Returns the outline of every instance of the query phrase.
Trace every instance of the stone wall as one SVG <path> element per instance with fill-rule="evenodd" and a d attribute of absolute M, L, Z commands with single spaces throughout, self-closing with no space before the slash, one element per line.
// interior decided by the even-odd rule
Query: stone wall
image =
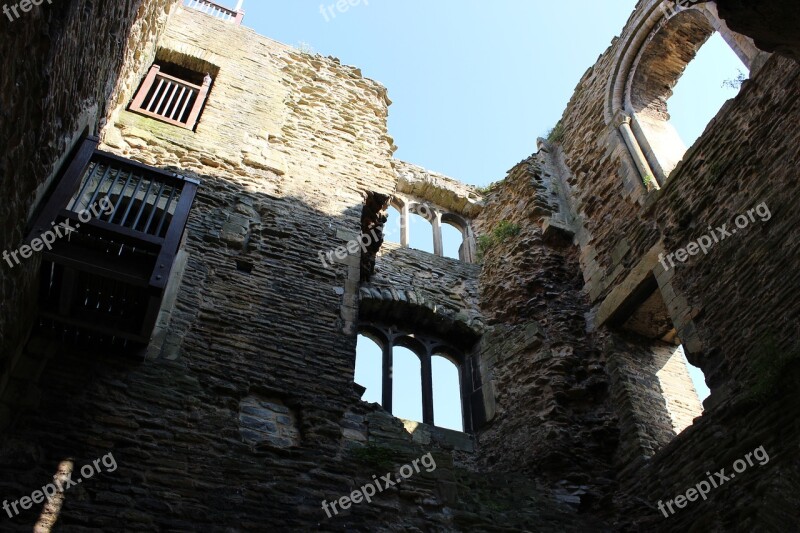
<path fill-rule="evenodd" d="M 683 358 L 682 348 L 658 341 L 649 342 L 640 338 L 625 338 L 616 335 L 605 349 L 610 353 L 609 370 L 613 384 L 614 402 L 620 411 L 620 429 L 622 436 L 616 459 L 623 469 L 641 457 L 651 457 L 670 442 L 703 413 Z"/>
<path fill-rule="evenodd" d="M 609 406 L 609 381 L 599 340 L 586 334 L 586 317 L 589 307 L 582 288 L 578 259 L 559 183 L 557 160 L 545 145 L 539 153 L 515 166 L 503 182 L 487 197 L 487 204 L 476 222 L 479 234 L 492 236 L 503 221 L 516 226 L 520 233 L 495 240 L 485 253 L 481 279 L 481 308 L 491 327 L 484 336 L 479 350 L 483 383 L 495 400 L 490 405 L 491 422 L 477 433 L 479 448 L 475 461 L 482 468 L 506 472 L 522 472 L 535 477 L 552 490 L 556 499 L 584 512 L 603 513 L 609 486 L 613 483 L 609 470 L 618 433 L 616 418 Z"/>
<path fill-rule="evenodd" d="M 439 173 L 433 172 L 409 163 L 395 160 L 394 165 L 398 176 L 397 187 L 397 192 L 426 200 L 448 211 L 472 218 L 480 213 L 482 204 L 482 197 L 474 186 L 461 183 L 454 179 Z"/>
<path fill-rule="evenodd" d="M 590 325 L 614 336 L 619 334 L 608 328 L 609 309 L 620 309 L 629 303 L 644 272 L 653 272 L 678 337 L 684 342 L 689 360 L 703 369 L 712 392 L 703 416 L 671 442 L 665 414 L 670 413 L 665 393 L 645 401 L 642 389 L 623 384 L 618 372 L 636 360 L 630 348 L 619 350 L 618 340 L 607 345 L 606 354 L 614 376 L 614 399 L 622 428 L 618 465 L 625 496 L 619 523 L 669 531 L 702 524 L 708 529 L 760 524 L 788 526 L 792 508 L 778 502 L 785 483 L 794 483 L 797 461 L 794 449 L 782 440 L 796 433 L 794 404 L 784 395 L 785 411 L 778 413 L 752 402 L 754 391 L 774 388 L 772 402 L 779 402 L 796 378 L 796 324 L 787 318 L 799 315 L 790 273 L 797 272 L 797 218 L 788 206 L 798 182 L 794 177 L 797 160 L 798 133 L 790 125 L 797 121 L 798 66 L 790 60 L 772 56 L 744 86 L 737 97 L 725 106 L 658 191 L 630 178 L 639 175 L 618 124 L 603 113 L 609 96 L 608 84 L 620 56 L 619 48 L 636 25 L 630 24 L 582 79 L 562 119 L 565 180 L 575 194 L 576 242 L 581 246 L 581 263 L 591 303 Z M 671 499 L 710 469 L 717 470 L 762 443 L 780 458 L 747 473 L 747 480 L 736 479 L 734 489 L 721 489 L 708 502 L 694 503 L 667 521 L 654 506 L 659 499 Z M 709 251 L 666 271 L 658 265 L 657 254 L 677 251 L 722 224 L 735 229 L 734 219 L 765 201 L 773 217 L 765 223 L 757 218 Z M 657 449 L 651 461 L 636 459 L 632 449 L 648 441 L 640 433 L 651 433 L 653 442 L 639 451 L 643 457 Z M 623 398 L 626 387 L 641 399 L 637 404 Z M 775 517 L 766 518 L 767 501 L 777 506 Z M 747 491 L 763 495 L 755 502 Z M 663 423 L 662 437 L 657 436 L 660 419 Z"/>
<path fill-rule="evenodd" d="M 11 432 L 0 443 L 0 492 L 13 500 L 48 482 L 63 460 L 79 466 L 112 452 L 119 468 L 87 480 L 66 495 L 62 508 L 42 518 L 66 528 L 109 530 L 122 524 L 131 530 L 306 529 L 371 531 L 416 528 L 492 530 L 497 520 L 523 529 L 542 523 L 554 530 L 565 524 L 575 531 L 588 527 L 569 504 L 554 503 L 548 488 L 530 484 L 528 477 L 506 474 L 496 479 L 472 473 L 462 452 L 422 430 L 410 431 L 380 408 L 362 403 L 353 376 L 359 303 L 389 294 L 388 308 L 405 298 L 453 325 L 476 336 L 483 324 L 478 305 L 478 266 L 388 245 L 380 254 L 374 284 L 358 287 L 358 254 L 324 265 L 319 257 L 357 237 L 365 192 L 393 193 L 398 183 L 391 140 L 386 133 L 387 99 L 385 89 L 332 58 L 308 55 L 240 28 L 178 6 L 159 42 L 143 46 L 141 54 L 129 58 L 102 136 L 104 150 L 203 181 L 188 223 L 182 280 L 171 306 L 164 348 L 148 350 L 145 360 L 133 360 L 99 350 L 85 351 L 35 337 L 28 349 L 47 363 L 38 373 L 39 393 L 27 402 Z M 215 67 L 214 83 L 196 131 L 186 130 L 126 111 L 127 101 L 148 69 L 150 58 Z M 388 491 L 372 505 L 357 505 L 328 520 L 320 504 L 348 494 L 377 475 L 393 471 L 430 450 L 439 466 Z M 10 521 L 9 529 L 29 529 L 39 518 L 37 506 Z M 533 507 L 517 506 L 517 501 L 536 501 Z M 449 181 L 442 188 L 461 190 Z"/>
<path fill-rule="evenodd" d="M 409 308 L 403 309 L 401 313 L 410 324 L 417 322 L 422 325 L 430 319 L 422 316 L 430 314 L 438 318 L 428 325 L 435 332 L 438 322 L 461 323 L 462 327 L 471 329 L 477 337 L 483 329 L 484 322 L 478 307 L 478 281 L 480 266 L 408 248 L 404 248 L 395 243 L 385 242 L 378 257 L 375 276 L 369 284 L 363 284 L 360 289 L 361 302 L 370 301 L 370 313 L 382 316 L 381 307 L 390 308 L 407 303 Z M 410 307 L 421 307 L 420 314 L 421 321 L 416 321 L 411 313 Z M 361 319 L 369 320 L 371 314 L 364 312 Z M 397 320 L 401 317 L 392 317 L 391 310 L 386 319 Z"/>
<path fill-rule="evenodd" d="M 0 249 L 14 251 L 20 246 L 35 210 L 39 207 L 57 171 L 82 134 L 97 132 L 103 121 L 120 72 L 146 43 L 155 40 L 175 0 L 75 1 L 43 3 L 11 22 L 4 14 L 1 22 L 0 60 L 3 76 L 0 82 L 0 147 L 0 191 L 4 199 L 0 212 Z M 18 393 L 5 390 L 15 380 L 27 383 L 39 363 L 31 363 L 31 370 L 11 375 L 23 356 L 22 347 L 33 319 L 38 258 L 11 268 L 6 261 L 0 262 L 2 277 L 0 299 L 3 303 L 0 328 L 0 429 L 9 422 L 13 405 L 21 400 Z M 92 58 L 92 68 L 86 69 L 86 57 Z"/>

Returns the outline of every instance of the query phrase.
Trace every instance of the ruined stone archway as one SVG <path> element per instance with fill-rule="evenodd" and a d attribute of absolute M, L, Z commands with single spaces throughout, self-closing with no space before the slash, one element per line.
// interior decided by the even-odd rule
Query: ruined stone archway
<path fill-rule="evenodd" d="M 764 62 L 763 54 L 749 38 L 731 31 L 719 17 L 714 4 L 701 4 L 684 9 L 666 0 L 653 0 L 635 15 L 638 20 L 629 26 L 634 29 L 621 37 L 623 43 L 617 55 L 608 86 L 605 114 L 606 122 L 619 129 L 639 174 L 638 178 L 650 188 L 659 188 L 684 155 L 687 148 L 669 121 L 667 101 L 687 66 L 714 32 L 718 32 L 747 67 L 752 70 Z"/>

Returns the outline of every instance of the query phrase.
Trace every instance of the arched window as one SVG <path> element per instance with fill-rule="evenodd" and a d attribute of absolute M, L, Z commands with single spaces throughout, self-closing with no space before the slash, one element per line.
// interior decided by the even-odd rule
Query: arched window
<path fill-rule="evenodd" d="M 433 389 L 433 402 L 435 417 L 435 424 L 438 426 L 463 432 L 463 421 L 462 406 L 460 401 L 461 395 L 461 380 L 458 366 L 447 357 L 443 355 L 433 355 L 431 362 L 431 366 Z"/>
<path fill-rule="evenodd" d="M 402 224 L 403 225 L 401 206 L 399 208 L 396 204 L 392 203 L 388 210 L 388 215 L 386 224 L 384 226 L 384 237 L 385 241 L 399 244 L 403 244 Z"/>
<path fill-rule="evenodd" d="M 409 208 L 409 218 L 408 222 L 409 228 L 409 247 L 432 254 L 435 253 L 434 240 L 434 234 L 432 222 L 433 215 L 431 209 L 423 204 L 415 204 Z"/>
<path fill-rule="evenodd" d="M 697 57 L 701 47 L 707 51 L 718 52 L 717 48 L 704 46 L 715 32 L 714 26 L 706 13 L 699 9 L 689 9 L 680 12 L 668 19 L 654 34 L 642 51 L 638 63 L 635 67 L 630 90 L 630 102 L 634 119 L 634 132 L 639 132 L 639 143 L 645 147 L 644 153 L 659 182 L 663 183 L 684 155 L 687 147 L 670 119 L 668 104 L 678 83 L 687 68 Z M 721 90 L 721 87 L 710 88 L 704 85 L 700 91 L 693 94 L 694 99 L 700 99 L 702 94 Z M 733 56 L 733 51 L 719 38 L 723 47 Z M 711 63 L 719 63 L 719 53 L 715 53 Z"/>
<path fill-rule="evenodd" d="M 409 349 L 401 346 L 395 346 L 392 350 L 393 359 L 392 372 L 393 414 L 399 418 L 420 422 L 423 422 L 422 391 L 422 378 L 421 361 L 418 355 Z"/>
<path fill-rule="evenodd" d="M 699 4 L 686 8 L 667 2 L 654 2 L 644 9 L 637 11 L 636 31 L 626 36 L 620 47 L 617 63 L 613 64 L 606 109 L 606 120 L 617 127 L 641 178 L 648 188 L 660 188 L 685 154 L 687 143 L 692 144 L 694 132 L 683 140 L 674 125 L 680 121 L 671 121 L 667 105 L 679 81 L 700 50 L 717 31 L 718 35 L 699 56 L 702 61 L 707 54 L 712 56 L 718 66 L 724 57 L 727 65 L 731 65 L 723 51 L 722 42 L 740 59 L 746 69 L 762 63 L 763 55 L 750 39 L 732 32 L 718 16 L 713 3 Z M 691 91 L 695 102 L 710 91 L 725 94 L 721 87 L 707 87 L 707 81 L 703 88 Z M 739 67 L 734 65 L 729 73 L 717 85 L 729 78 L 735 86 Z M 689 111 L 688 115 L 696 121 L 696 113 Z M 714 110 L 714 106 L 706 103 L 704 107 Z M 680 98 L 670 104 L 680 103 Z"/>
<path fill-rule="evenodd" d="M 388 411 L 397 417 L 460 431 L 472 431 L 474 426 L 470 401 L 471 396 L 480 394 L 480 378 L 474 374 L 477 367 L 474 361 L 450 346 L 442 344 L 440 340 L 401 331 L 394 327 L 385 327 L 365 324 L 361 326 L 357 349 L 355 377 L 356 382 L 367 389 L 362 397 L 363 401 L 378 402 Z"/>
<path fill-rule="evenodd" d="M 355 382 L 360 385 L 366 388 L 361 400 L 372 403 L 382 403 L 382 355 L 383 351 L 381 345 L 365 335 L 359 335 L 357 342 L 356 360 L 355 369 Z"/>
<path fill-rule="evenodd" d="M 471 237 L 470 227 L 468 223 L 464 218 L 452 213 L 443 213 L 441 216 L 441 229 L 445 256 L 455 258 L 467 262 L 473 262 L 475 255 L 475 251 L 472 245 L 473 241 Z M 449 240 L 452 244 L 447 244 Z"/>
<path fill-rule="evenodd" d="M 392 200 L 384 229 L 386 241 L 399 243 L 404 247 L 408 247 L 443 257 L 447 257 L 467 262 L 474 262 L 476 256 L 474 238 L 469 222 L 457 214 L 444 212 L 435 206 L 422 202 L 410 201 L 396 195 Z"/>
<path fill-rule="evenodd" d="M 464 238 L 460 229 L 449 223 L 443 223 L 441 227 L 443 248 L 443 256 L 455 259 L 462 259 Z"/>
<path fill-rule="evenodd" d="M 718 32 L 715 32 L 705 44 L 701 47 L 680 78 L 667 103 L 669 112 L 669 122 L 674 126 L 685 146 L 690 147 L 700 136 L 705 128 L 718 113 L 726 102 L 737 94 L 748 73 L 746 67 Z"/>

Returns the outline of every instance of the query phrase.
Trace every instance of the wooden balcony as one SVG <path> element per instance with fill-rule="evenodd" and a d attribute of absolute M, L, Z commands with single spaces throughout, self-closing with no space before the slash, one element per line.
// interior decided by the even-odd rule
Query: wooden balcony
<path fill-rule="evenodd" d="M 54 334 L 74 340 L 99 339 L 103 344 L 123 348 L 142 347 L 149 342 L 163 298 L 174 260 L 180 245 L 199 182 L 128 160 L 96 149 L 98 138 L 87 138 L 79 148 L 52 195 L 37 218 L 27 242 L 53 231 L 53 224 L 67 223 L 75 230 L 55 240 L 50 250 L 44 250 L 40 276 L 39 303 L 41 323 Z"/>

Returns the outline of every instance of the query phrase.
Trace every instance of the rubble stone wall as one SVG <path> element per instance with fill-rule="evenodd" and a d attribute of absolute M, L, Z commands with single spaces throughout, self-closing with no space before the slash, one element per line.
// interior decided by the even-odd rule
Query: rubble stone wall
<path fill-rule="evenodd" d="M 20 17 L 12 21 L 4 15 L 0 23 L 0 64 L 3 74 L 0 84 L 0 183 L 3 201 L 0 209 L 0 249 L 14 251 L 21 245 L 28 225 L 53 182 L 56 173 L 83 133 L 97 133 L 102 125 L 121 71 L 131 63 L 141 47 L 157 38 L 175 0 L 155 0 L 95 1 L 73 0 L 32 6 L 29 12 L 19 11 Z M 35 374 L 39 363 L 31 363 L 32 369 L 14 374 L 23 356 L 22 346 L 33 320 L 38 260 L 33 259 L 12 267 L 5 261 L 0 262 L 0 301 L 4 303 L 0 317 L 0 429 L 11 420 L 13 407 L 23 400 L 15 387 L 26 389 L 31 373 Z M 91 58 L 91 68 L 87 68 L 87 58 Z"/>

